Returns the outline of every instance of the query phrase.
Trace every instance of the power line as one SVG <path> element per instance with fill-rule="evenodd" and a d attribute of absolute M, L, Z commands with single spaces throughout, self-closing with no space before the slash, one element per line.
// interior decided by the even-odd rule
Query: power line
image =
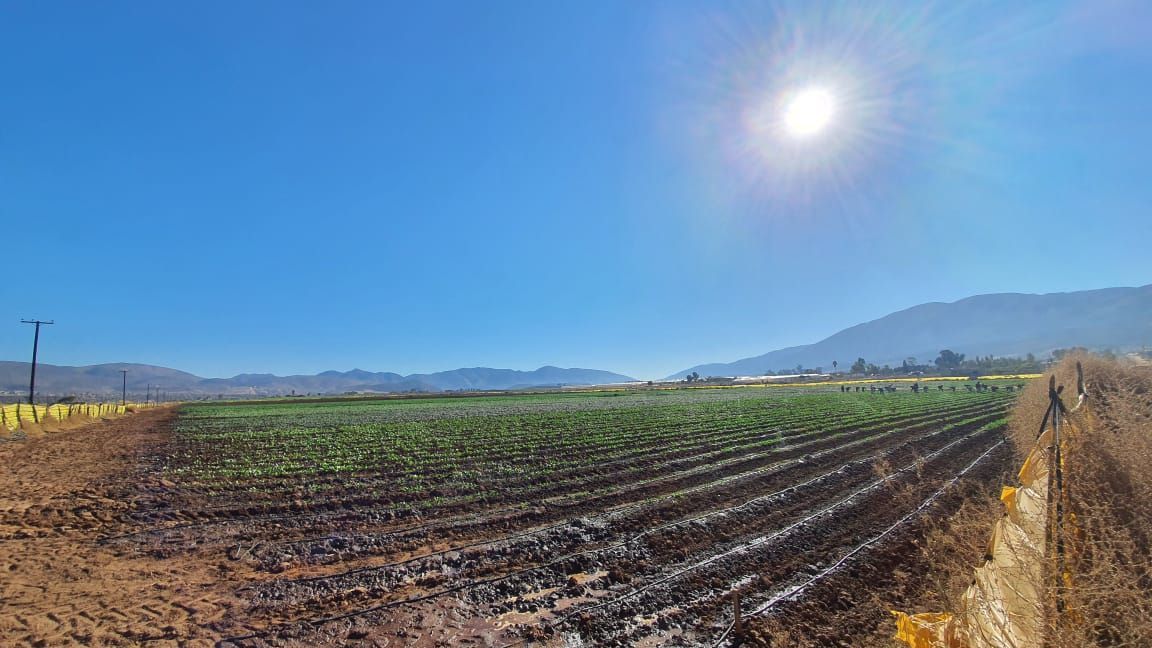
<path fill-rule="evenodd" d="M 55 321 L 29 320 L 21 320 L 21 323 L 31 324 L 35 325 L 34 343 L 31 368 L 31 372 L 29 392 L 29 404 L 34 406 L 35 382 L 38 347 L 38 341 L 41 325 L 52 325 Z M 35 407 L 32 411 L 35 412 Z"/>

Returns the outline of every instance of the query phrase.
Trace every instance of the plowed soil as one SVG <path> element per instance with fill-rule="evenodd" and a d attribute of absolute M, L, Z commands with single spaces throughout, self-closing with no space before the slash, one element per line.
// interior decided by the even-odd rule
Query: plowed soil
<path fill-rule="evenodd" d="M 839 645 L 859 645 L 887 621 L 871 611 L 853 615 L 853 602 L 882 587 L 900 594 L 922 566 L 906 561 L 921 534 L 918 519 L 957 506 L 953 485 L 999 482 L 1009 463 L 1003 420 L 1010 398 L 941 394 L 907 397 L 928 405 L 861 424 L 810 421 L 794 430 L 746 430 L 744 442 L 701 442 L 672 453 L 653 447 L 542 483 L 505 482 L 491 500 L 467 502 L 449 491 L 398 517 L 385 476 L 359 476 L 356 486 L 341 486 L 340 476 L 320 476 L 313 486 L 293 476 L 209 489 L 169 481 L 164 465 L 187 440 L 173 437 L 174 410 L 155 411 L 0 446 L 0 645 L 314 646 L 701 645 L 732 641 L 733 596 L 748 619 L 743 640 L 768 646 L 774 619 Z M 751 442 L 770 434 L 782 439 L 769 447 Z"/>

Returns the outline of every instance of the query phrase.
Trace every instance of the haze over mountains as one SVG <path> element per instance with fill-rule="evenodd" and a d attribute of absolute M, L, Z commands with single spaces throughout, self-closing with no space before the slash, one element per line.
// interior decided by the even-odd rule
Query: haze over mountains
<path fill-rule="evenodd" d="M 695 371 L 701 376 L 750 376 L 797 367 L 830 369 L 834 360 L 843 371 L 859 357 L 878 365 L 898 365 L 910 355 L 930 364 L 942 348 L 969 355 L 1023 356 L 1029 353 L 1045 358 L 1052 350 L 1077 346 L 1098 349 L 1128 350 L 1152 344 L 1152 284 L 1134 288 L 1127 287 L 1049 294 L 1000 293 L 973 296 L 950 303 L 931 302 L 912 307 L 844 330 L 813 344 L 791 347 L 731 362 L 696 365 L 668 377 L 675 380 Z"/>
<path fill-rule="evenodd" d="M 186 372 L 152 365 L 117 363 L 79 367 L 59 366 L 37 363 L 37 395 L 120 394 L 122 382 L 121 370 L 128 369 L 128 391 L 135 394 L 143 394 L 149 386 L 177 397 L 219 395 L 246 396 L 301 394 L 338 394 L 351 391 L 366 392 L 436 392 L 450 390 L 494 390 L 552 386 L 601 384 L 632 381 L 631 377 L 600 370 L 546 366 L 530 371 L 483 368 L 466 368 L 440 372 L 405 376 L 389 372 L 370 372 L 357 369 L 345 372 L 329 371 L 314 375 L 277 376 L 270 374 L 242 374 L 229 378 L 202 378 Z M 27 393 L 30 363 L 0 361 L 0 392 Z"/>
<path fill-rule="evenodd" d="M 844 371 L 858 356 L 873 364 L 898 366 L 908 356 L 929 364 L 943 348 L 970 355 L 1023 356 L 1031 352 L 1042 359 L 1056 349 L 1077 346 L 1125 351 L 1152 344 L 1152 284 L 1136 288 L 1116 288 L 1042 295 L 1011 293 L 980 295 L 949 303 L 925 303 L 841 331 L 814 344 L 791 347 L 732 362 L 696 365 L 668 377 L 677 380 L 694 371 L 703 376 L 750 376 L 797 367 L 830 369 L 835 360 Z M 204 378 L 178 370 L 150 365 L 117 363 L 78 367 L 38 364 L 37 393 L 43 396 L 120 394 L 122 369 L 128 369 L 128 390 L 141 395 L 149 385 L 174 397 L 309 394 L 338 394 L 346 392 L 436 392 L 450 390 L 494 390 L 630 382 L 634 378 L 602 370 L 545 366 L 532 371 L 484 368 L 469 368 L 405 376 L 392 372 L 328 371 L 313 375 L 242 374 L 229 378 Z M 15 395 L 26 393 L 30 364 L 0 361 L 0 391 Z"/>

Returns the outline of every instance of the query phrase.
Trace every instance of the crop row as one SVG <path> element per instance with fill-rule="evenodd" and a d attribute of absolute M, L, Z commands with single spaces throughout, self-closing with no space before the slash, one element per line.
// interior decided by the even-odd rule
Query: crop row
<path fill-rule="evenodd" d="M 696 486 L 655 502 L 640 487 L 624 498 L 636 504 L 625 509 L 601 506 L 602 515 L 571 517 L 556 527 L 515 532 L 491 530 L 487 542 L 456 545 L 424 556 L 383 564 L 354 562 L 364 555 L 348 545 L 360 541 L 348 533 L 336 534 L 338 571 L 315 577 L 260 581 L 250 590 L 252 603 L 272 626 L 234 642 L 262 646 L 285 630 L 306 641 L 317 633 L 351 622 L 367 627 L 407 623 L 405 614 L 423 615 L 430 598 L 455 596 L 481 617 L 522 619 L 546 630 L 578 631 L 585 641 L 606 645 L 635 642 L 659 627 L 700 628 L 713 624 L 727 592 L 740 588 L 747 603 L 758 605 L 781 589 L 810 577 L 814 562 L 855 554 L 861 539 L 872 538 L 910 514 L 896 502 L 889 486 L 896 478 L 920 496 L 937 488 L 1001 438 L 1003 406 L 997 401 L 985 401 L 985 409 L 948 424 L 949 415 L 897 435 L 891 430 L 832 440 L 826 449 L 808 452 L 793 445 L 797 457 L 777 464 L 778 475 L 770 481 L 732 483 L 746 466 L 736 462 L 716 466 L 714 474 L 700 474 L 699 488 L 720 489 L 715 496 L 686 497 Z M 898 471 L 879 478 L 870 471 L 874 460 L 897 461 Z M 402 545 L 389 546 L 400 557 L 411 549 Z M 859 453 L 849 446 L 870 449 Z"/>
<path fill-rule="evenodd" d="M 298 477 L 371 475 L 405 483 L 416 490 L 442 473 L 456 479 L 480 476 L 522 475 L 527 467 L 538 466 L 550 472 L 606 463 L 629 456 L 740 442 L 751 432 L 786 434 L 797 430 L 865 424 L 888 415 L 902 415 L 941 409 L 941 404 L 907 394 L 894 394 L 879 398 L 871 395 L 813 394 L 782 400 L 765 398 L 693 403 L 670 402 L 657 406 L 522 413 L 386 423 L 364 423 L 358 411 L 345 405 L 337 423 L 328 407 L 314 412 L 306 406 L 279 406 L 287 411 L 268 416 L 261 408 L 251 408 L 251 417 L 209 417 L 197 411 L 181 421 L 179 431 L 187 442 L 183 451 L 170 459 L 171 469 L 192 486 L 198 481 L 213 488 L 230 488 L 227 482 Z M 949 405 L 981 402 L 991 397 L 984 394 L 950 394 Z M 368 406 L 366 416 L 372 415 L 379 405 Z"/>

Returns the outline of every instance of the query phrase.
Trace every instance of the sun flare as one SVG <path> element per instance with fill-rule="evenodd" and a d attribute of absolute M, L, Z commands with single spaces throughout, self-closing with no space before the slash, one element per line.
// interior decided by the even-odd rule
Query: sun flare
<path fill-rule="evenodd" d="M 806 137 L 814 135 L 824 130 L 830 124 L 835 112 L 835 101 L 833 95 L 828 91 L 822 88 L 808 88 L 797 92 L 786 102 L 783 117 L 783 124 L 787 133 L 796 137 Z"/>
<path fill-rule="evenodd" d="M 953 114 L 948 105 L 937 103 L 953 96 L 940 85 L 946 67 L 932 68 L 924 34 L 931 32 L 922 11 L 898 2 L 849 11 L 827 11 L 816 3 L 790 3 L 767 0 L 761 20 L 725 23 L 709 34 L 706 75 L 696 91 L 701 100 L 684 126 L 699 134 L 707 156 L 713 156 L 724 194 L 771 212 L 776 219 L 801 218 L 811 208 L 855 214 L 860 201 L 876 199 L 898 189 L 887 171 L 916 161 L 905 153 L 941 145 L 948 138 L 937 130 L 942 119 Z"/>

